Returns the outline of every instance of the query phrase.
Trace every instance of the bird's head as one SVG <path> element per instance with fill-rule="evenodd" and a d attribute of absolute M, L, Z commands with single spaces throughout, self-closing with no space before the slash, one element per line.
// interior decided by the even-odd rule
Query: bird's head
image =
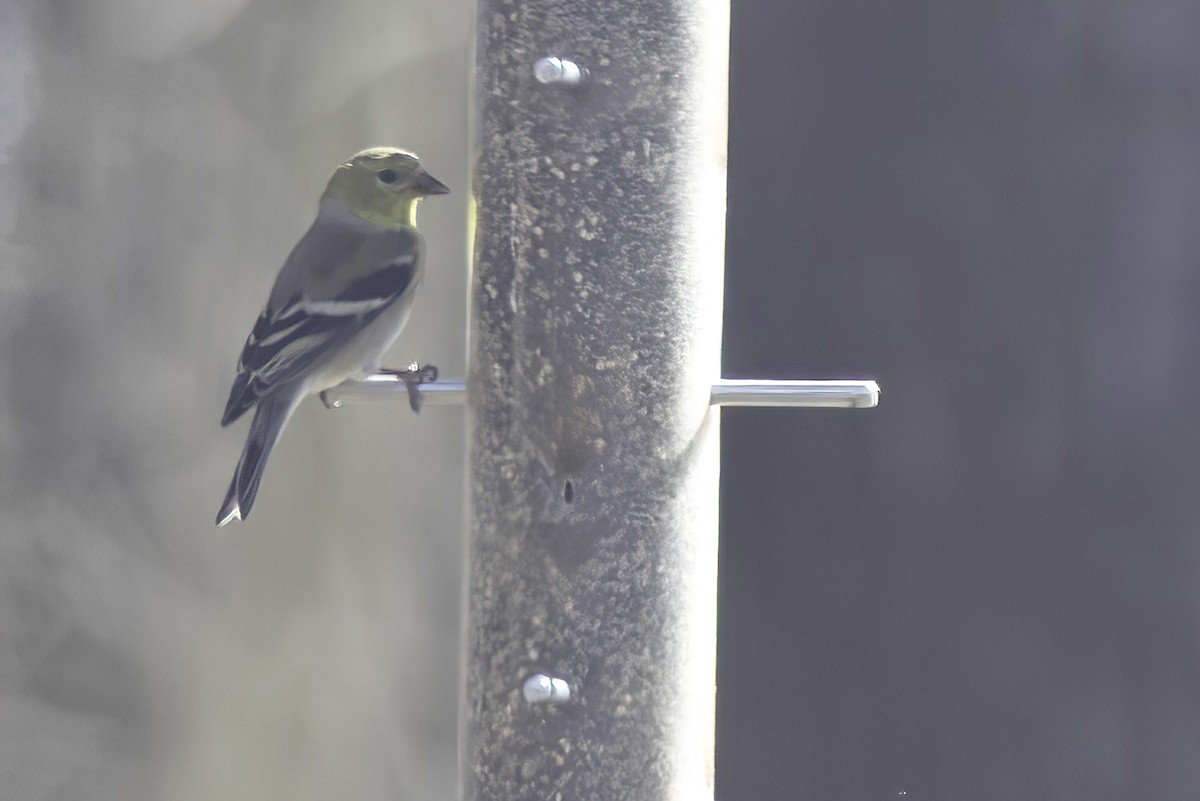
<path fill-rule="evenodd" d="M 335 198 L 344 202 L 351 212 L 366 221 L 382 227 L 390 227 L 403 224 L 416 225 L 416 206 L 424 196 L 449 193 L 449 189 L 423 169 L 417 156 L 409 151 L 388 147 L 378 147 L 361 151 L 339 166 L 328 183 L 323 198 Z"/>

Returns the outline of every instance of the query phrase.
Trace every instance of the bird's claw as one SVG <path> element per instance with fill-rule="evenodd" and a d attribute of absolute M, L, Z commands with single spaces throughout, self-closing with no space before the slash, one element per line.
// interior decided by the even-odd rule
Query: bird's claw
<path fill-rule="evenodd" d="M 401 377 L 406 385 L 409 398 L 410 406 L 414 413 L 419 413 L 423 404 L 424 398 L 420 393 L 419 386 L 424 383 L 431 383 L 437 380 L 438 372 L 436 366 L 430 364 L 420 365 L 414 362 L 410 364 L 407 370 Z"/>
<path fill-rule="evenodd" d="M 335 401 L 330 400 L 327 394 L 327 390 L 324 390 L 319 393 L 319 398 L 326 408 L 332 410 L 340 407 L 340 403 Z"/>
<path fill-rule="evenodd" d="M 420 392 L 419 388 L 421 384 L 432 383 L 436 381 L 439 375 L 437 366 L 430 364 L 421 365 L 415 362 L 403 370 L 381 370 L 380 372 L 396 375 L 405 385 L 409 396 L 410 407 L 415 413 L 419 413 L 423 404 L 423 397 Z"/>
<path fill-rule="evenodd" d="M 438 368 L 432 364 L 418 365 L 414 363 L 409 366 L 408 370 L 410 373 L 415 371 L 418 375 L 419 379 L 419 383 L 431 383 L 436 382 L 439 376 Z"/>

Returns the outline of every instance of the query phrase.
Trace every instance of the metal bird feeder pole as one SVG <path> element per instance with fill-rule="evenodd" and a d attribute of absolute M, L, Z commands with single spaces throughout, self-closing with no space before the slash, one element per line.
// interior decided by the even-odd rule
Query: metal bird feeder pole
<path fill-rule="evenodd" d="M 468 403 L 471 457 L 466 683 L 462 715 L 462 792 L 468 801 L 692 801 L 712 797 L 718 509 L 718 405 L 874 406 L 879 388 L 872 381 L 732 381 L 719 379 L 724 240 L 728 0 L 480 0 L 477 50 L 475 195 L 477 205 L 469 382 L 445 380 L 420 387 L 428 404 Z M 381 374 L 328 391 L 326 402 L 405 396 L 404 379 Z"/>
<path fill-rule="evenodd" d="M 473 280 L 470 382 L 471 505 L 463 795 L 473 800 L 689 801 L 712 796 L 718 493 L 718 415 L 709 409 L 711 385 L 719 372 L 724 240 L 728 0 L 480 0 L 477 47 L 477 221 Z"/>

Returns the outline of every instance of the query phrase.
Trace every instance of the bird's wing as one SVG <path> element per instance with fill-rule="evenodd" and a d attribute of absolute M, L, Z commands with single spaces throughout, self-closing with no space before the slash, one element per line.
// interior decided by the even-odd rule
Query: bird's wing
<path fill-rule="evenodd" d="M 409 229 L 334 234 L 320 231 L 317 224 L 298 244 L 280 273 L 271 301 L 259 317 L 243 348 L 221 425 L 228 425 L 261 399 L 309 375 L 315 366 L 349 340 L 415 284 L 423 249 L 419 234 Z M 330 280 L 335 267 L 342 280 Z M 315 234 L 322 241 L 309 241 Z"/>

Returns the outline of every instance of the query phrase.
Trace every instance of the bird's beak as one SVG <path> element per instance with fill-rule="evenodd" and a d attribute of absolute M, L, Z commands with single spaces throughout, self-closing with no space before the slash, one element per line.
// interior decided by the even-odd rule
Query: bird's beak
<path fill-rule="evenodd" d="M 433 177 L 422 168 L 416 179 L 415 186 L 422 192 L 427 195 L 437 195 L 450 193 L 450 189 Z"/>

